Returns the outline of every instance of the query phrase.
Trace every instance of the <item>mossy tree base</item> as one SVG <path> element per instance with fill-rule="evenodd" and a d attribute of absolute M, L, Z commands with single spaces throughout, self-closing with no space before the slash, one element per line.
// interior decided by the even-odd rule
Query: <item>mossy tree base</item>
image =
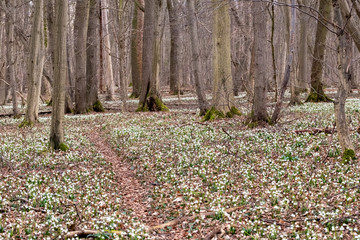
<path fill-rule="evenodd" d="M 98 112 L 105 112 L 105 110 L 102 105 L 102 103 L 98 100 L 93 104 L 92 109 L 93 107 L 93 111 Z"/>
<path fill-rule="evenodd" d="M 310 92 L 310 93 L 306 100 L 304 101 L 307 102 L 333 102 L 333 100 L 327 96 L 327 95 L 323 93 L 324 94 L 320 94 L 315 92 Z"/>
<path fill-rule="evenodd" d="M 351 160 L 355 160 L 356 158 L 355 153 L 353 149 L 345 149 L 344 153 L 343 151 L 342 159 L 342 163 L 347 164 L 345 163 L 349 163 Z"/>
<path fill-rule="evenodd" d="M 25 119 L 20 123 L 19 128 L 29 127 L 33 127 L 34 125 L 34 123 L 26 120 Z"/>
<path fill-rule="evenodd" d="M 160 97 L 154 96 L 149 96 L 144 104 L 140 104 L 136 111 L 137 112 L 141 112 L 156 111 L 160 111 L 165 112 L 169 111 L 169 109 L 163 102 Z"/>
<path fill-rule="evenodd" d="M 235 106 L 231 107 L 230 111 L 225 113 L 224 112 L 219 110 L 214 107 L 213 107 L 209 110 L 207 112 L 202 120 L 203 121 L 212 121 L 217 119 L 226 118 L 224 117 L 230 118 L 234 117 L 236 115 L 241 115 L 241 113 Z"/>

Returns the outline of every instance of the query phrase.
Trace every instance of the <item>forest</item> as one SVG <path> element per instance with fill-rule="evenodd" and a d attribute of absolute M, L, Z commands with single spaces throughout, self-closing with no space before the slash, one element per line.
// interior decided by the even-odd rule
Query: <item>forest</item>
<path fill-rule="evenodd" d="M 0 239 L 202 239 L 206 240 L 253 239 L 360 239 L 360 0 L 0 0 L 0 138 Z"/>

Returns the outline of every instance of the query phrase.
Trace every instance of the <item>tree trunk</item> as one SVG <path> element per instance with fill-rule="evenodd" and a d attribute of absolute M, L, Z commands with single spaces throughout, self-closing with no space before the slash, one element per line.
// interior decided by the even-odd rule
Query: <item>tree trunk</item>
<path fill-rule="evenodd" d="M 53 103 L 51 123 L 50 136 L 50 145 L 55 149 L 60 149 L 66 151 L 68 147 L 64 143 L 64 121 L 65 101 L 65 97 L 67 74 L 67 35 L 68 13 L 68 2 L 61 0 L 55 0 L 55 18 L 54 33 L 55 37 L 54 52 L 54 78 Z"/>
<path fill-rule="evenodd" d="M 88 29 L 87 36 L 87 47 L 86 51 L 87 57 L 86 67 L 87 97 L 87 109 L 98 111 L 104 111 L 98 97 L 98 80 L 99 76 L 98 72 L 99 68 L 99 17 L 98 19 L 99 13 L 99 0 L 90 0 L 89 19 Z"/>
<path fill-rule="evenodd" d="M 14 31 L 13 12 L 12 12 L 14 8 L 10 0 L 6 0 L 6 6 L 9 12 L 6 15 L 6 35 L 7 39 L 6 43 L 7 43 L 6 53 L 7 65 L 6 76 L 6 80 L 9 84 L 11 88 L 11 92 L 13 109 L 13 113 L 14 117 L 19 117 L 19 113 L 17 97 L 17 84 L 15 74 L 15 66 L 16 58 L 14 58 L 15 53 L 14 50 L 15 44 Z"/>
<path fill-rule="evenodd" d="M 311 71 L 311 88 L 310 93 L 305 102 L 319 102 L 323 101 L 327 102 L 332 100 L 326 96 L 323 89 L 322 77 L 323 73 L 323 65 L 325 56 L 327 32 L 327 28 L 323 25 L 325 20 L 329 21 L 331 17 L 331 9 L 332 7 L 331 0 L 320 0 L 319 13 L 319 18 L 322 22 L 318 21 L 315 42 L 315 46 L 314 50 L 312 66 Z"/>
<path fill-rule="evenodd" d="M 191 61 L 193 66 L 193 72 L 195 85 L 198 101 L 200 112 L 200 116 L 205 115 L 208 109 L 208 104 L 206 99 L 206 95 L 204 90 L 203 81 L 201 78 L 202 74 L 202 71 L 200 59 L 200 50 L 198 34 L 198 30 L 196 18 L 195 4 L 195 0 L 186 0 L 188 15 L 187 14 L 188 23 L 190 34 L 191 41 L 192 59 Z"/>
<path fill-rule="evenodd" d="M 268 121 L 267 108 L 267 87 L 268 81 L 266 77 L 266 68 L 263 66 L 266 66 L 266 54 L 264 49 L 267 45 L 267 38 L 266 34 L 267 30 L 267 21 L 265 3 L 257 2 L 253 4 L 253 14 L 254 20 L 253 24 L 254 32 L 254 47 L 253 51 L 254 57 L 253 69 L 254 83 L 254 92 L 252 108 L 251 121 L 253 122 L 264 121 Z"/>
<path fill-rule="evenodd" d="M 159 16 L 161 3 L 161 0 L 155 0 L 153 1 L 148 1 L 145 6 L 144 23 L 143 53 L 143 65 L 142 85 L 141 92 L 139 100 L 139 105 L 137 111 L 168 111 L 168 109 L 162 101 L 159 90 L 159 80 L 160 48 L 160 20 Z"/>
<path fill-rule="evenodd" d="M 35 3 L 35 10 L 32 29 L 31 40 L 30 46 L 31 46 L 29 58 L 28 63 L 28 86 L 27 107 L 24 120 L 20 126 L 32 126 L 38 119 L 38 115 L 40 95 L 41 85 L 41 80 L 43 75 L 44 55 L 44 47 L 43 14 L 43 7 L 44 3 L 43 0 L 37 0 Z"/>
<path fill-rule="evenodd" d="M 114 100 L 115 92 L 115 86 L 113 72 L 113 66 L 111 56 L 111 52 L 110 37 L 108 27 L 109 22 L 108 19 L 108 9 L 109 5 L 107 0 L 100 0 L 102 3 L 101 8 L 102 26 L 103 46 L 103 60 L 104 58 L 103 65 L 104 73 L 103 77 L 106 84 L 107 100 Z M 121 56 L 124 57 L 126 56 Z"/>
<path fill-rule="evenodd" d="M 123 0 L 120 0 L 118 8 L 119 8 L 117 17 L 119 29 L 118 30 L 118 41 L 119 55 L 121 56 L 120 63 L 119 76 L 120 74 L 120 97 L 122 104 L 122 111 L 126 111 L 127 107 L 127 102 L 128 98 L 127 91 L 128 83 L 127 85 L 126 63 L 126 59 L 125 57 L 127 53 L 126 50 L 126 30 L 127 24 L 125 20 L 124 22 L 125 16 L 125 5 Z M 136 9 L 133 11 L 137 11 Z M 136 71 L 139 69 L 135 70 Z"/>
<path fill-rule="evenodd" d="M 170 93 L 176 95 L 179 93 L 181 84 L 180 80 L 181 54 L 181 35 L 180 26 L 179 9 L 179 5 L 178 0 L 167 0 L 167 6 L 169 14 L 170 30 L 171 45 L 170 56 Z"/>
<path fill-rule="evenodd" d="M 348 79 L 347 77 L 348 73 L 348 69 L 345 64 L 347 55 L 350 54 L 345 46 L 345 34 L 342 30 L 338 35 L 337 42 L 338 40 L 337 53 L 337 66 L 340 79 L 339 84 L 336 100 L 334 102 L 335 118 L 339 141 L 343 153 L 342 158 L 345 163 L 355 158 L 355 153 L 353 144 L 351 140 L 346 117 L 345 110 L 345 106 L 347 95 L 350 89 Z M 333 0 L 334 12 L 334 17 L 335 21 L 338 26 L 343 26 L 343 22 L 337 0 Z"/>
<path fill-rule="evenodd" d="M 295 0 L 291 0 L 291 17 L 290 32 L 289 37 L 290 35 L 289 52 L 287 62 L 287 64 L 285 68 L 285 72 L 284 77 L 279 93 L 275 107 L 271 120 L 271 123 L 274 124 L 276 123 L 279 117 L 283 100 L 284 98 L 286 88 L 290 80 L 290 72 L 293 60 L 294 53 L 295 49 L 296 29 L 296 14 L 295 7 L 296 3 Z"/>
<path fill-rule="evenodd" d="M 230 23 L 229 6 L 225 0 L 213 0 L 214 13 L 213 18 L 214 25 L 213 30 L 213 71 L 214 78 L 213 81 L 213 91 L 212 106 L 205 116 L 203 120 L 212 120 L 216 118 L 231 117 L 235 114 L 239 115 L 240 113 L 235 106 L 231 68 L 231 56 L 230 35 L 231 30 Z"/>
<path fill-rule="evenodd" d="M 76 4 L 75 16 L 74 25 L 74 39 L 75 61 L 76 59 L 75 66 L 75 112 L 79 114 L 87 112 L 86 95 L 86 44 L 88 24 L 89 12 L 89 0 L 78 0 Z"/>
<path fill-rule="evenodd" d="M 132 86 L 133 88 L 131 96 L 136 98 L 140 96 L 141 87 L 142 71 L 142 60 L 143 38 L 144 13 L 140 9 L 136 2 L 135 4 L 132 24 L 131 43 L 131 55 L 132 77 Z M 138 4 L 144 5 L 143 0 L 138 0 Z"/>

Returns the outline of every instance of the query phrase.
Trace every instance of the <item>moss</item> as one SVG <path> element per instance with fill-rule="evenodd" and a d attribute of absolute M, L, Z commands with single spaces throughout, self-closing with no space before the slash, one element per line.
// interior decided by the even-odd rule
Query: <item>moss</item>
<path fill-rule="evenodd" d="M 308 96 L 306 100 L 304 101 L 307 102 L 333 102 L 333 100 L 326 95 L 324 94 L 319 94 L 315 92 L 311 92 Z"/>
<path fill-rule="evenodd" d="M 146 104 L 144 106 L 140 104 L 136 110 L 136 112 L 148 112 L 149 110 Z"/>
<path fill-rule="evenodd" d="M 20 124 L 18 127 L 20 128 L 29 127 L 33 127 L 34 123 L 28 121 L 24 119 Z"/>
<path fill-rule="evenodd" d="M 156 106 L 159 111 L 165 111 L 165 112 L 169 111 L 169 109 L 163 102 L 160 98 L 156 97 L 154 97 L 154 101 Z"/>
<path fill-rule="evenodd" d="M 247 126 L 250 128 L 254 128 L 258 127 L 259 123 L 258 121 L 251 121 L 247 123 Z"/>
<path fill-rule="evenodd" d="M 352 160 L 356 159 L 355 153 L 353 149 L 345 149 L 342 156 L 342 163 L 349 163 L 351 159 Z"/>
<path fill-rule="evenodd" d="M 46 105 L 48 106 L 52 106 L 52 99 L 48 100 L 50 101 L 45 101 Z"/>
<path fill-rule="evenodd" d="M 137 97 L 135 93 L 130 93 L 132 94 L 128 97 L 132 99 L 138 98 L 138 95 Z"/>
<path fill-rule="evenodd" d="M 219 118 L 224 118 L 225 116 L 223 112 L 218 110 L 214 107 L 211 108 L 211 109 L 207 111 L 207 112 L 203 118 L 202 121 L 212 121 Z"/>
<path fill-rule="evenodd" d="M 69 148 L 65 143 L 60 143 L 59 147 L 59 151 L 60 150 L 65 152 L 70 149 Z"/>
<path fill-rule="evenodd" d="M 93 105 L 93 110 L 96 112 L 105 112 L 105 111 L 100 101 L 101 100 L 97 100 Z"/>
<path fill-rule="evenodd" d="M 230 110 L 230 112 L 231 114 L 241 116 L 242 115 L 240 111 L 234 106 L 232 106 Z"/>

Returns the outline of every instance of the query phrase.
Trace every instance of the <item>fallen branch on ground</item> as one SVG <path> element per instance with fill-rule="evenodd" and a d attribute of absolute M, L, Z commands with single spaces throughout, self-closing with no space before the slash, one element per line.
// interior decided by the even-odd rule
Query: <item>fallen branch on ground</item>
<path fill-rule="evenodd" d="M 208 234 L 205 236 L 204 240 L 211 240 L 214 236 L 222 231 L 225 226 L 218 226 L 214 228 L 213 231 L 212 231 Z"/>

